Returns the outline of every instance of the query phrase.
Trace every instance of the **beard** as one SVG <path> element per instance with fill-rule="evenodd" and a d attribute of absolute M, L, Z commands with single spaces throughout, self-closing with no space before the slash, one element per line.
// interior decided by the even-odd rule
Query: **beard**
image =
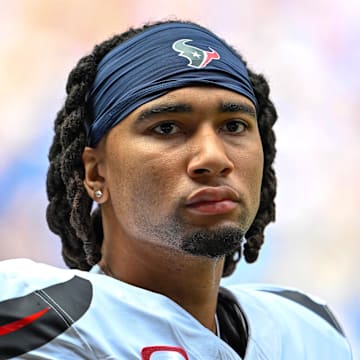
<path fill-rule="evenodd" d="M 176 252 L 180 252 L 197 256 L 212 258 L 218 258 L 223 256 L 230 255 L 241 248 L 245 232 L 239 224 L 239 226 L 233 225 L 213 226 L 209 228 L 200 228 L 202 227 L 193 228 L 187 224 L 176 221 L 175 218 L 169 218 L 160 224 L 154 224 L 142 218 L 137 224 L 137 229 L 141 229 L 141 234 L 146 234 L 146 238 L 153 242 L 156 245 L 164 246 Z"/>
<path fill-rule="evenodd" d="M 237 228 L 228 226 L 222 228 L 211 230 L 206 229 L 194 232 L 191 234 L 184 237 L 181 242 L 180 247 L 181 250 L 189 254 L 197 256 L 202 256 L 210 258 L 216 258 L 232 254 L 237 250 L 241 248 L 244 236 L 244 232 Z"/>
<path fill-rule="evenodd" d="M 152 243 L 156 247 L 166 248 L 175 253 L 181 253 L 195 256 L 211 258 L 215 259 L 223 256 L 232 255 L 237 251 L 241 249 L 245 234 L 252 221 L 246 213 L 242 213 L 234 223 L 230 224 L 215 224 L 208 226 L 197 226 L 189 222 L 181 216 L 179 211 L 175 211 L 173 214 L 166 217 L 154 219 L 153 213 L 145 213 L 139 208 L 134 214 L 132 220 L 135 226 L 135 237 L 144 241 Z"/>

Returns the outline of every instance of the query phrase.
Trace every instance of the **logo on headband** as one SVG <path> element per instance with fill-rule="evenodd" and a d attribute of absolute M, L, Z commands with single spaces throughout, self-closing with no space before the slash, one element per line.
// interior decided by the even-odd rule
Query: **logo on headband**
<path fill-rule="evenodd" d="M 220 55 L 216 51 L 209 47 L 210 51 L 203 50 L 197 47 L 186 44 L 193 40 L 189 39 L 179 39 L 173 43 L 172 48 L 177 52 L 179 52 L 179 56 L 186 58 L 189 60 L 188 66 L 195 68 L 203 68 L 207 66 L 212 60 L 220 59 Z"/>

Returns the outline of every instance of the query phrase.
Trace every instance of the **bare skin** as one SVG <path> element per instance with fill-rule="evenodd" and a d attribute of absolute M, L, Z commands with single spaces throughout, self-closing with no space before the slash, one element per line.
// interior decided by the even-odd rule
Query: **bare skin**
<path fill-rule="evenodd" d="M 204 230 L 216 233 L 225 229 L 240 230 L 245 233 L 250 226 L 258 210 L 263 167 L 263 152 L 253 104 L 246 97 L 228 90 L 211 87 L 189 87 L 173 91 L 138 108 L 112 129 L 101 141 L 95 149 L 87 147 L 83 154 L 86 175 L 84 183 L 89 195 L 101 204 L 104 234 L 100 265 L 105 273 L 128 283 L 165 295 L 179 304 L 208 329 L 215 331 L 215 314 L 218 290 L 224 262 L 224 254 L 209 256 L 190 253 L 183 247 L 185 237 Z M 102 189 L 103 195 L 99 200 L 94 197 L 94 191 Z"/>

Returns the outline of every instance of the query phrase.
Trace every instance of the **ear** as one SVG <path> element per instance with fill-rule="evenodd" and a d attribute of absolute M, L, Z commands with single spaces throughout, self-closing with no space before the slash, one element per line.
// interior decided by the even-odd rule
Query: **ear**
<path fill-rule="evenodd" d="M 104 203 L 108 198 L 108 193 L 106 189 L 105 174 L 103 167 L 102 159 L 100 150 L 96 148 L 85 147 L 82 156 L 85 172 L 84 186 L 87 191 L 88 195 L 95 201 L 100 204 Z"/>

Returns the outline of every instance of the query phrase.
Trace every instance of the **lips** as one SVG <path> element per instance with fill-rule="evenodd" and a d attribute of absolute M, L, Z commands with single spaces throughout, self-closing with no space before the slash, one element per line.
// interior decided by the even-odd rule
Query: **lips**
<path fill-rule="evenodd" d="M 239 196 L 236 191 L 229 187 L 225 186 L 220 186 L 216 187 L 209 187 L 201 189 L 193 193 L 187 198 L 186 202 L 186 206 L 190 211 L 195 212 L 201 214 L 224 214 L 232 211 L 238 206 L 239 200 Z"/>

